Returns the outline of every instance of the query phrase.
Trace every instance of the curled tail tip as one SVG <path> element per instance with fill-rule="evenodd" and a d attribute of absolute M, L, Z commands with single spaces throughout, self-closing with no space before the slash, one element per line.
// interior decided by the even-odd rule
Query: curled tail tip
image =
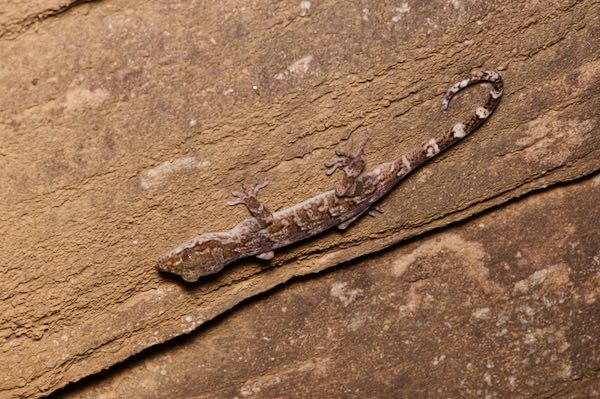
<path fill-rule="evenodd" d="M 448 107 L 451 100 L 455 94 L 467 87 L 482 82 L 490 82 L 493 86 L 490 94 L 495 101 L 502 96 L 503 88 L 503 83 L 501 75 L 494 70 L 486 70 L 484 71 L 474 73 L 451 86 L 446 93 L 442 101 L 441 108 L 441 112 L 447 112 Z"/>
<path fill-rule="evenodd" d="M 494 82 L 501 80 L 503 80 L 502 79 L 499 73 L 494 70 L 487 70 L 483 72 L 483 78 L 486 80 Z"/>

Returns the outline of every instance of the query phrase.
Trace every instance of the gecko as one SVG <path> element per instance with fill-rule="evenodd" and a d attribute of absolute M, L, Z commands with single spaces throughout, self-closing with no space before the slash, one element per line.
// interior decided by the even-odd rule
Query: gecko
<path fill-rule="evenodd" d="M 245 204 L 251 216 L 227 231 L 204 233 L 180 245 L 160 258 L 156 266 L 159 271 L 173 273 L 182 277 L 185 281 L 195 282 L 201 277 L 220 272 L 227 265 L 242 258 L 251 257 L 267 260 L 274 258 L 274 251 L 281 248 L 316 235 L 333 227 L 343 230 L 366 213 L 372 213 L 376 210 L 380 211 L 375 203 L 393 188 L 407 175 L 416 168 L 474 131 L 494 112 L 503 94 L 503 80 L 496 71 L 482 71 L 473 73 L 450 87 L 442 99 L 441 110 L 445 113 L 453 96 L 464 88 L 479 83 L 490 83 L 491 87 L 485 104 L 476 108 L 468 118 L 413 148 L 396 159 L 380 164 L 370 171 L 365 171 L 364 150 L 368 140 L 362 140 L 357 151 L 351 154 L 340 150 L 335 151 L 336 157 L 326 165 L 325 173 L 330 176 L 340 169 L 342 176 L 334 189 L 323 192 L 288 208 L 272 212 L 257 197 L 258 191 L 268 185 L 268 180 L 247 186 L 242 184 L 243 191 L 233 191 L 234 198 L 228 205 Z"/>

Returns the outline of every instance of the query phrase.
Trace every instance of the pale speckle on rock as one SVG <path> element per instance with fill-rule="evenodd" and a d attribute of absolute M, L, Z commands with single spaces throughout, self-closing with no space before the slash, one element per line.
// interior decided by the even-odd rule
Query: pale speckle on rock
<path fill-rule="evenodd" d="M 279 80 L 283 80 L 290 75 L 301 77 L 305 76 L 308 71 L 309 71 L 310 65 L 313 62 L 314 58 L 312 55 L 307 55 L 295 61 L 289 65 L 286 70 L 275 75 L 275 79 Z"/>
<path fill-rule="evenodd" d="M 63 105 L 67 112 L 72 112 L 87 108 L 93 108 L 97 107 L 105 101 L 109 97 L 109 93 L 105 90 L 101 88 L 91 90 L 83 87 L 77 87 L 67 92 L 65 98 Z"/>
<path fill-rule="evenodd" d="M 395 15 L 391 18 L 392 22 L 399 22 L 404 14 L 407 14 L 410 10 L 411 8 L 408 3 L 402 3 L 401 6 L 395 8 L 395 10 L 398 14 Z"/>
<path fill-rule="evenodd" d="M 310 64 L 313 60 L 314 59 L 312 55 L 308 56 L 304 57 L 290 65 L 291 66 L 287 69 L 291 72 L 290 73 L 298 75 L 303 75 L 308 72 Z"/>
<path fill-rule="evenodd" d="M 484 376 L 483 378 L 485 383 L 489 386 L 493 385 L 492 384 L 492 378 L 490 374 L 486 372 L 485 374 L 484 372 Z"/>
<path fill-rule="evenodd" d="M 491 312 L 490 308 L 486 307 L 487 308 L 479 308 L 472 312 L 472 316 L 477 319 L 489 319 L 491 314 Z"/>
<path fill-rule="evenodd" d="M 571 377 L 572 373 L 572 367 L 570 364 L 564 363 L 566 364 L 563 364 L 559 372 L 559 376 L 564 379 L 567 379 Z"/>
<path fill-rule="evenodd" d="M 522 258 L 522 254 L 521 251 L 517 251 L 515 255 L 516 258 Z"/>
<path fill-rule="evenodd" d="M 508 329 L 504 328 L 503 329 L 496 333 L 497 338 L 498 337 L 501 337 L 507 334 L 508 333 Z"/>
<path fill-rule="evenodd" d="M 406 297 L 406 304 L 398 306 L 398 313 L 400 317 L 406 317 L 412 314 L 420 307 L 424 300 L 424 295 L 419 292 L 419 288 L 425 283 L 422 282 L 418 282 L 411 285 L 408 293 Z"/>
<path fill-rule="evenodd" d="M 365 324 L 369 318 L 369 316 L 364 312 L 360 312 L 353 317 L 349 324 L 349 326 L 352 331 L 356 331 L 360 328 L 365 325 Z"/>
<path fill-rule="evenodd" d="M 526 314 L 526 315 L 531 317 L 535 315 L 536 311 L 532 308 L 524 305 L 525 306 L 519 306 L 517 310 L 522 313 Z"/>
<path fill-rule="evenodd" d="M 437 366 L 438 365 L 445 360 L 446 356 L 445 354 L 440 354 L 442 355 L 437 356 L 433 359 L 432 364 L 433 366 Z"/>
<path fill-rule="evenodd" d="M 301 16 L 305 16 L 309 13 L 311 6 L 311 2 L 306 0 L 304 0 L 300 2 L 299 5 L 301 9 Z"/>
<path fill-rule="evenodd" d="M 362 9 L 362 20 L 366 22 L 367 21 L 369 21 L 369 9 L 365 7 L 365 8 Z"/>
<path fill-rule="evenodd" d="M 537 341 L 537 339 L 534 334 L 530 333 L 526 333 L 522 343 L 529 345 L 535 344 Z"/>

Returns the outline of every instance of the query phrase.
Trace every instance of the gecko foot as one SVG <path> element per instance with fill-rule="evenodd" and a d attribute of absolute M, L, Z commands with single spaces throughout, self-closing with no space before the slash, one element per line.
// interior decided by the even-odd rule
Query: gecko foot
<path fill-rule="evenodd" d="M 363 139 L 356 154 L 352 155 L 340 150 L 335 150 L 336 158 L 326 164 L 325 174 L 329 176 L 333 174 L 338 169 L 342 170 L 344 176 L 341 182 L 336 187 L 336 196 L 351 196 L 355 195 L 356 189 L 356 179 L 361 174 L 365 167 L 364 154 L 364 150 L 367 143 L 368 139 Z"/>
<path fill-rule="evenodd" d="M 368 215 L 372 217 L 374 217 L 378 214 L 384 213 L 384 211 L 381 207 L 373 205 L 368 211 Z"/>
<path fill-rule="evenodd" d="M 266 252 L 256 255 L 256 258 L 263 260 L 271 260 L 274 256 L 274 251 L 268 251 L 270 252 Z"/>
<path fill-rule="evenodd" d="M 256 183 L 247 188 L 242 184 L 243 192 L 235 191 L 231 193 L 235 198 L 227 202 L 228 205 L 232 206 L 240 204 L 244 204 L 252 215 L 258 222 L 262 229 L 263 228 L 271 224 L 273 217 L 271 211 L 266 208 L 266 206 L 257 199 L 258 191 L 268 185 L 268 180 L 265 180 L 260 183 Z"/>

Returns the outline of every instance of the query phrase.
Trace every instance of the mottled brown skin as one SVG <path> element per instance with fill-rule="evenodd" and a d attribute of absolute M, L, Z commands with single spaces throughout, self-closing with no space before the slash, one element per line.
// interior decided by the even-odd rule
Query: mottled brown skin
<path fill-rule="evenodd" d="M 179 274 L 185 281 L 194 282 L 202 276 L 217 273 L 230 263 L 245 257 L 256 256 L 262 259 L 272 259 L 274 250 L 308 238 L 336 226 L 342 230 L 371 208 L 373 204 L 389 191 L 405 176 L 417 167 L 475 130 L 492 114 L 499 102 L 503 91 L 503 81 L 496 72 L 487 71 L 471 75 L 452 86 L 442 100 L 442 111 L 446 110 L 453 95 L 464 88 L 480 82 L 488 82 L 493 85 L 485 105 L 477 108 L 473 115 L 465 122 L 456 124 L 449 130 L 432 138 L 399 158 L 378 166 L 370 172 L 364 172 L 365 163 L 363 158 L 366 139 L 361 145 L 356 155 L 350 155 L 341 151 L 336 151 L 337 157 L 327 165 L 326 174 L 331 175 L 339 168 L 345 174 L 334 190 L 327 191 L 284 210 L 272 213 L 255 197 L 260 189 L 268 182 L 253 186 L 243 192 L 233 192 L 235 198 L 229 205 L 244 204 L 252 215 L 228 231 L 203 234 L 179 246 L 161 258 L 156 267 L 161 271 Z"/>

